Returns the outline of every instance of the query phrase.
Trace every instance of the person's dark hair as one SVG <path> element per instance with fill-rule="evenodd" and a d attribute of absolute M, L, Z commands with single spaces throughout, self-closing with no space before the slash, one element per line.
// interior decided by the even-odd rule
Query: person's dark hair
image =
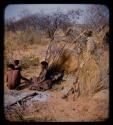
<path fill-rule="evenodd" d="M 42 61 L 41 63 L 44 67 L 45 66 L 46 69 L 48 67 L 48 63 L 46 61 Z"/>
<path fill-rule="evenodd" d="M 14 69 L 15 68 L 13 64 L 9 64 L 6 66 L 12 69 Z"/>
<path fill-rule="evenodd" d="M 14 64 L 17 65 L 19 64 L 19 60 L 14 60 Z"/>

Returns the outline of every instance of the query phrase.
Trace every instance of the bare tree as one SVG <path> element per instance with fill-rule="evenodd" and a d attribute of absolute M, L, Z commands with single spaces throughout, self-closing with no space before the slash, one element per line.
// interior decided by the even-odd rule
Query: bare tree
<path fill-rule="evenodd" d="M 86 15 L 85 18 L 85 24 L 90 28 L 96 31 L 98 31 L 99 28 L 106 24 L 109 24 L 109 11 L 107 7 L 103 5 L 90 5 L 86 11 L 87 14 L 84 15 Z"/>
<path fill-rule="evenodd" d="M 7 30 L 10 31 L 8 30 L 15 32 L 16 31 L 15 22 L 15 17 L 10 18 L 12 17 L 9 18 L 5 20 L 5 30 Z"/>
<path fill-rule="evenodd" d="M 32 28 L 31 32 L 38 30 L 37 29 L 41 31 L 41 32 L 45 32 L 45 33 L 50 39 L 50 43 L 47 49 L 46 56 L 46 58 L 50 57 L 51 55 L 51 47 L 54 40 L 55 34 L 55 33 L 58 29 L 62 29 L 66 36 L 67 30 L 68 28 L 73 26 L 74 23 L 75 25 L 76 20 L 79 19 L 80 14 L 81 16 L 81 12 L 80 8 L 79 10 L 73 10 L 66 13 L 63 12 L 59 9 L 57 9 L 57 11 L 52 13 L 46 14 L 42 12 L 34 14 L 30 14 L 30 12 L 29 11 L 24 9 L 24 11 L 23 9 L 20 15 L 20 20 L 16 21 L 17 22 L 12 21 L 9 25 L 7 22 L 9 28 L 10 30 L 10 25 L 14 27 L 14 30 L 16 26 L 16 30 L 21 30 L 26 33 L 26 29 L 29 29 L 31 26 Z M 29 37 L 26 37 L 26 36 L 22 34 L 21 37 L 21 41 L 25 41 L 25 42 L 29 41 L 28 39 L 30 36 L 31 34 L 28 35 Z M 47 57 L 48 54 L 49 56 Z M 49 54 L 48 53 L 49 51 Z"/>

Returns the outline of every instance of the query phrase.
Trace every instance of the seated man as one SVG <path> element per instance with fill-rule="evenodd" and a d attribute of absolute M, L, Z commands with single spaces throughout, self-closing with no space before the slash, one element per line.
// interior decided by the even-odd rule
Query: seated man
<path fill-rule="evenodd" d="M 30 89 L 35 90 L 33 89 L 38 90 L 45 90 L 50 89 L 55 81 L 57 81 L 61 76 L 62 78 L 62 74 L 64 73 L 60 73 L 56 75 L 54 75 L 51 73 L 49 73 L 48 67 L 48 63 L 46 61 L 42 61 L 41 64 L 41 71 L 39 75 L 39 77 L 33 77 L 31 80 L 32 84 L 30 88 Z"/>
<path fill-rule="evenodd" d="M 21 84 L 20 82 L 22 78 L 23 79 L 27 81 L 29 81 L 29 80 L 21 76 L 20 70 L 16 69 L 15 68 L 13 64 L 9 64 L 8 67 L 6 74 L 6 77 L 7 87 L 12 90 L 13 89 L 14 89 Z"/>
<path fill-rule="evenodd" d="M 14 69 L 14 65 L 13 64 L 9 64 L 7 67 L 6 78 L 7 86 L 9 89 L 13 89 L 15 85 L 14 84 L 12 78 Z"/>
<path fill-rule="evenodd" d="M 46 89 L 50 88 L 52 80 L 47 74 L 48 64 L 46 61 L 42 61 L 41 64 L 41 71 L 39 75 L 39 77 L 34 77 L 31 79 L 32 83 L 31 87 L 29 88 L 32 89 L 39 89 L 37 90 L 42 89 Z"/>

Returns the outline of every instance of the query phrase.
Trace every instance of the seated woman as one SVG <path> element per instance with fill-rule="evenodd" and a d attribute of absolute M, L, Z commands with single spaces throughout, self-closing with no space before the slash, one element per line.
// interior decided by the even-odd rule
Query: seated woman
<path fill-rule="evenodd" d="M 39 77 L 35 77 L 31 78 L 31 82 L 32 84 L 30 88 L 30 89 L 34 90 L 34 89 L 38 90 L 42 89 L 41 90 L 43 89 L 44 90 L 51 88 L 52 80 L 52 79 L 47 73 L 48 67 L 48 63 L 46 61 L 42 61 L 41 64 L 41 71 L 39 75 Z"/>

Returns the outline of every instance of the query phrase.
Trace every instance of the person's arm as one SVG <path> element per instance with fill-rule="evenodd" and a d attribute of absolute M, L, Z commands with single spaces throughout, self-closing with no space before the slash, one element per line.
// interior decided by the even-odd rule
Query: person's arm
<path fill-rule="evenodd" d="M 41 76 L 42 72 L 42 70 L 39 74 L 39 78 Z"/>
<path fill-rule="evenodd" d="M 40 79 L 39 83 L 43 82 L 45 79 L 47 71 L 46 70 L 42 73 L 41 74 L 39 77 Z"/>

